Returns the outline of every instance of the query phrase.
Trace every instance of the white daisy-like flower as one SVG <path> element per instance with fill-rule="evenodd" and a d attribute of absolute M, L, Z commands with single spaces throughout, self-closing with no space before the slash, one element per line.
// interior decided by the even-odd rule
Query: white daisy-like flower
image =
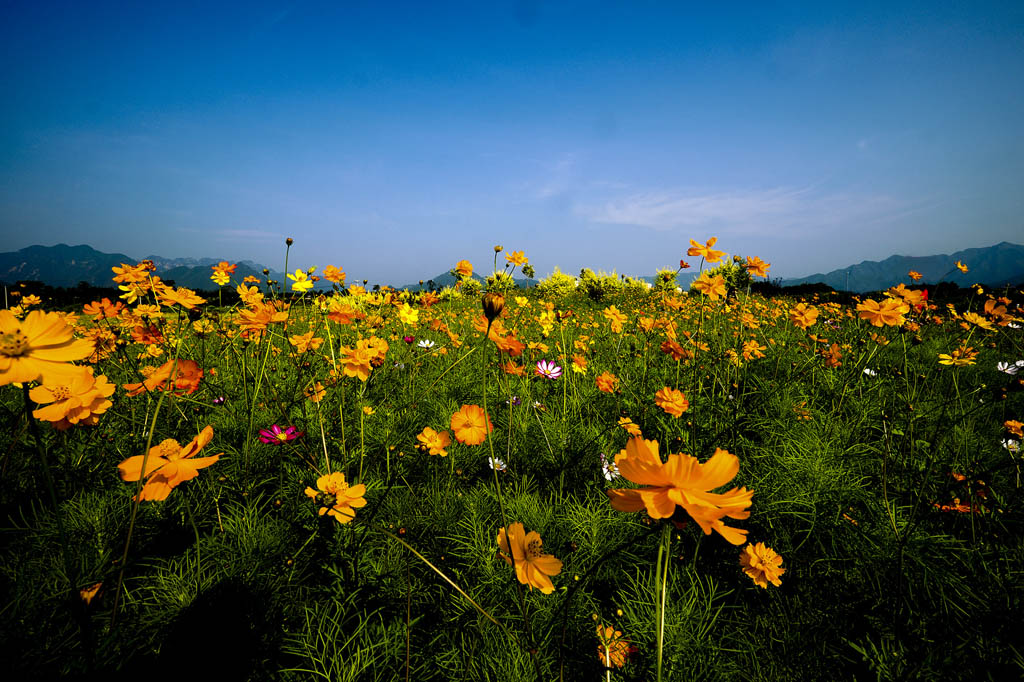
<path fill-rule="evenodd" d="M 614 461 L 614 459 L 610 459 L 603 453 L 600 454 L 602 473 L 603 475 L 608 482 L 620 477 L 620 474 L 617 465 Z"/>
<path fill-rule="evenodd" d="M 502 472 L 507 470 L 507 466 L 501 459 L 497 458 L 492 458 L 488 457 L 488 462 L 489 466 L 492 470 L 497 469 L 497 471 Z"/>
<path fill-rule="evenodd" d="M 416 346 L 424 350 L 430 350 L 435 346 L 435 342 L 433 340 L 425 339 L 421 339 Z"/>
<path fill-rule="evenodd" d="M 877 376 L 877 372 L 869 368 L 865 367 L 863 371 L 864 374 L 872 377 Z"/>
<path fill-rule="evenodd" d="M 1019 370 L 1020 369 L 1016 363 L 1004 362 L 997 362 L 996 369 L 999 371 L 1011 375 L 1016 375 Z"/>
<path fill-rule="evenodd" d="M 1015 454 L 1019 454 L 1021 449 L 1020 442 L 1014 439 L 1002 439 L 1002 446 L 1006 449 L 1011 453 Z"/>

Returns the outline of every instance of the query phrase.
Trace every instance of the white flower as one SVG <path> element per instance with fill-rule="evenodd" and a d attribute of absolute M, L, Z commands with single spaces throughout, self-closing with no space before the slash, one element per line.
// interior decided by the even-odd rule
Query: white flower
<path fill-rule="evenodd" d="M 418 342 L 417 346 L 422 349 L 427 350 L 431 350 L 435 345 L 435 341 L 427 339 L 422 339 Z"/>
<path fill-rule="evenodd" d="M 600 453 L 602 471 L 603 475 L 607 481 L 611 481 L 619 477 L 620 475 L 617 465 L 614 461 L 614 459 L 608 459 L 604 453 Z"/>
<path fill-rule="evenodd" d="M 488 457 L 488 464 L 492 470 L 496 469 L 499 471 L 506 471 L 507 467 L 505 463 L 501 459 L 497 458 L 492 458 Z"/>
<path fill-rule="evenodd" d="M 1002 439 L 1002 446 L 1010 452 L 1014 454 L 1020 454 L 1020 442 L 1016 440 L 1012 439 Z"/>
<path fill-rule="evenodd" d="M 864 368 L 863 372 L 865 375 L 872 376 L 872 377 L 877 376 L 877 372 L 869 368 Z"/>
<path fill-rule="evenodd" d="M 1016 375 L 1020 368 L 1017 363 L 1002 362 L 998 362 L 996 367 L 998 371 L 1003 372 L 1010 375 Z"/>

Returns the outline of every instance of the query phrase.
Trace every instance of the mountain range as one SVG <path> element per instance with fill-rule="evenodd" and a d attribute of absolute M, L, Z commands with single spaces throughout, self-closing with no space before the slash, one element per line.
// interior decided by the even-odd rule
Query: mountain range
<path fill-rule="evenodd" d="M 913 269 L 923 275 L 922 284 L 934 284 L 940 281 L 950 282 L 965 287 L 977 283 L 992 287 L 1024 285 L 1024 245 L 1003 242 L 990 247 L 965 249 L 948 255 L 916 256 L 893 255 L 882 261 L 866 261 L 826 273 L 818 273 L 804 277 L 772 280 L 782 286 L 823 283 L 837 290 L 860 292 L 881 290 L 908 280 L 907 273 Z M 100 252 L 87 245 L 72 246 L 58 244 L 53 246 L 30 246 L 17 251 L 0 253 L 0 283 L 13 284 L 19 281 L 39 281 L 54 287 L 74 288 L 83 282 L 91 286 L 113 287 L 111 268 L 125 263 L 134 264 L 140 260 L 124 254 Z M 149 256 L 156 266 L 156 272 L 163 280 L 173 280 L 177 285 L 199 290 L 212 290 L 216 288 L 210 279 L 211 267 L 223 259 L 213 258 L 171 258 Z M 248 275 L 264 278 L 264 266 L 250 261 L 240 261 L 232 279 L 237 282 Z M 429 278 L 437 289 L 455 281 L 448 272 Z M 288 282 L 283 272 L 270 271 L 269 277 L 282 282 Z M 969 268 L 966 274 L 954 266 L 959 260 Z M 515 280 L 521 286 L 534 284 L 536 280 Z M 321 280 L 317 288 L 329 289 L 331 283 Z M 691 278 L 680 276 L 680 282 L 685 287 Z M 415 284 L 398 287 L 417 289 L 424 285 Z M 654 277 L 643 277 L 650 282 Z"/>

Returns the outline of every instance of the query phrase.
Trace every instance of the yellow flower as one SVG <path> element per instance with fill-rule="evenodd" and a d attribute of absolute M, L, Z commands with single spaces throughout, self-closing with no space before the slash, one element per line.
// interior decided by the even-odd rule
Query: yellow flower
<path fill-rule="evenodd" d="M 968 312 L 963 314 L 963 319 L 985 330 L 990 331 L 994 329 L 993 323 L 987 319 L 973 312 Z"/>
<path fill-rule="evenodd" d="M 463 405 L 460 410 L 452 415 L 450 425 L 458 441 L 467 445 L 477 445 L 482 443 L 486 440 L 487 434 L 493 430 L 493 426 L 483 409 L 476 405 Z"/>
<path fill-rule="evenodd" d="M 684 394 L 676 389 L 665 387 L 656 393 L 655 398 L 656 405 L 661 408 L 667 413 L 678 419 L 689 407 L 689 403 Z"/>
<path fill-rule="evenodd" d="M 515 251 L 510 254 L 506 252 L 505 258 L 507 262 L 515 266 L 520 266 L 528 264 L 528 258 L 525 256 L 523 251 Z"/>
<path fill-rule="evenodd" d="M 168 306 L 178 304 L 187 309 L 192 310 L 198 305 L 206 302 L 206 299 L 199 296 L 192 290 L 184 287 L 179 287 L 175 289 L 162 284 L 160 287 L 156 289 L 157 296 L 160 302 Z"/>
<path fill-rule="evenodd" d="M 73 338 L 73 331 L 59 314 L 37 310 L 29 313 L 23 321 L 17 320 L 9 310 L 0 310 L 0 387 L 14 382 L 24 383 L 42 378 L 42 383 L 67 381 L 75 377 L 81 369 L 68 363 L 89 357 L 94 352 L 94 341 Z"/>
<path fill-rule="evenodd" d="M 429 427 L 425 427 L 421 433 L 417 435 L 418 444 L 415 446 L 422 451 L 426 451 L 431 455 L 447 456 L 446 448 L 451 444 L 450 437 L 447 431 L 438 432 Z"/>
<path fill-rule="evenodd" d="M 914 281 L 918 281 L 922 279 L 923 275 L 916 271 L 912 270 L 908 272 L 908 276 Z"/>
<path fill-rule="evenodd" d="M 210 279 L 216 284 L 220 286 L 229 284 L 230 280 L 230 275 L 226 272 L 222 270 L 216 270 L 211 274 Z"/>
<path fill-rule="evenodd" d="M 792 323 L 800 328 L 805 329 L 815 324 L 819 312 L 817 308 L 802 302 L 790 310 L 789 317 Z"/>
<path fill-rule="evenodd" d="M 473 272 L 473 265 L 467 260 L 459 260 L 455 267 L 455 271 L 464 279 L 472 276 Z"/>
<path fill-rule="evenodd" d="M 610 323 L 612 332 L 619 333 L 623 330 L 623 324 L 627 321 L 627 317 L 616 308 L 616 306 L 612 305 L 602 311 L 602 313 L 606 320 Z"/>
<path fill-rule="evenodd" d="M 343 284 L 347 275 L 343 270 L 332 265 L 329 265 L 324 268 L 324 278 L 333 283 L 338 284 Z"/>
<path fill-rule="evenodd" d="M 974 365 L 977 354 L 977 351 L 972 348 L 961 345 L 961 347 L 953 351 L 952 354 L 939 354 L 939 364 L 955 366 L 967 366 Z"/>
<path fill-rule="evenodd" d="M 308 291 L 313 288 L 314 283 L 309 277 L 306 271 L 297 269 L 294 274 L 288 273 L 286 277 L 292 281 L 291 291 L 303 293 Z"/>
<path fill-rule="evenodd" d="M 745 267 L 752 276 L 767 277 L 770 264 L 766 263 L 757 257 L 747 257 Z"/>
<path fill-rule="evenodd" d="M 403 324 L 415 325 L 418 321 L 419 317 L 419 311 L 413 308 L 407 303 L 403 303 L 398 309 L 398 314 L 400 319 Z"/>
<path fill-rule="evenodd" d="M 609 372 L 606 371 L 596 377 L 595 381 L 598 389 L 603 392 L 612 393 L 615 391 L 615 387 L 618 380 L 616 376 Z"/>
<path fill-rule="evenodd" d="M 505 528 L 500 529 L 497 538 L 501 557 L 510 565 L 514 566 L 519 583 L 530 586 L 531 591 L 535 586 L 544 594 L 551 594 L 555 589 L 549 576 L 559 575 L 562 568 L 562 561 L 549 554 L 542 553 L 542 540 L 536 531 L 525 533 L 523 524 L 519 522 L 510 524 L 507 533 Z"/>
<path fill-rule="evenodd" d="M 889 326 L 901 326 L 905 321 L 904 315 L 909 311 L 909 306 L 902 300 L 891 298 L 884 299 L 881 303 L 869 298 L 856 306 L 860 319 L 866 320 L 876 327 Z"/>
<path fill-rule="evenodd" d="M 731 543 L 737 545 L 744 543 L 747 531 L 726 526 L 722 518 L 747 519 L 753 491 L 744 488 L 734 488 L 725 493 L 711 493 L 711 489 L 722 486 L 734 478 L 739 468 L 738 457 L 719 448 L 707 462 L 702 463 L 688 454 L 670 454 L 666 463 L 659 458 L 657 441 L 633 437 L 616 457 L 615 462 L 623 478 L 645 486 L 639 489 L 606 490 L 614 509 L 619 511 L 634 512 L 646 509 L 649 516 L 655 519 L 672 517 L 679 505 L 701 526 L 705 534 L 710 535 L 713 529 Z"/>
<path fill-rule="evenodd" d="M 33 416 L 41 420 L 50 421 L 59 430 L 65 430 L 76 424 L 95 425 L 98 421 L 98 416 L 112 406 L 112 402 L 107 399 L 115 392 L 115 385 L 109 384 L 105 376 L 94 377 L 92 367 L 79 367 L 77 375 L 68 381 L 52 382 L 34 387 L 29 394 L 30 398 L 42 407 L 33 411 Z"/>
<path fill-rule="evenodd" d="M 702 245 L 691 239 L 690 242 L 691 246 L 687 249 L 687 255 L 692 256 L 702 256 L 706 262 L 711 264 L 716 263 L 725 255 L 724 251 L 713 250 L 711 247 L 717 242 L 717 237 L 711 237 L 706 243 L 706 245 Z"/>
<path fill-rule="evenodd" d="M 726 296 L 727 292 L 724 278 L 720 275 L 711 276 L 708 272 L 704 272 L 700 277 L 693 282 L 691 286 L 698 291 L 707 296 L 712 300 L 717 300 Z"/>
<path fill-rule="evenodd" d="M 640 427 L 627 417 L 620 417 L 617 424 L 622 427 L 630 435 L 636 437 L 642 434 Z"/>
<path fill-rule="evenodd" d="M 759 586 L 766 590 L 769 582 L 777 587 L 781 586 L 780 576 L 787 570 L 781 567 L 783 560 L 773 549 L 765 546 L 763 542 L 753 544 L 746 544 L 740 558 L 740 563 L 745 573 Z"/>
<path fill-rule="evenodd" d="M 318 478 L 317 485 L 319 492 L 310 487 L 305 488 L 305 494 L 309 497 L 315 499 L 321 506 L 318 513 L 321 517 L 325 514 L 332 516 L 341 524 L 347 524 L 355 518 L 355 509 L 363 507 L 367 504 L 364 497 L 366 490 L 365 485 L 361 484 L 350 486 L 346 482 L 344 474 L 338 471 Z"/>
<path fill-rule="evenodd" d="M 121 478 L 126 481 L 137 481 L 141 476 L 147 479 L 138 498 L 142 500 L 164 500 L 176 486 L 197 476 L 199 469 L 207 467 L 218 461 L 221 453 L 210 457 L 193 458 L 212 439 L 213 431 L 212 426 L 208 426 L 185 447 L 180 446 L 175 439 L 166 439 L 158 445 L 150 448 L 148 457 L 141 455 L 130 457 L 118 465 Z M 147 471 L 142 471 L 144 458 Z"/>
<path fill-rule="evenodd" d="M 629 641 L 623 638 L 623 633 L 611 626 L 597 624 L 597 634 L 599 641 L 598 654 L 601 662 L 607 668 L 619 668 L 623 667 L 630 653 L 630 646 Z"/>
<path fill-rule="evenodd" d="M 960 261 L 958 260 L 955 265 L 957 269 L 964 273 L 968 273 L 968 267 Z"/>

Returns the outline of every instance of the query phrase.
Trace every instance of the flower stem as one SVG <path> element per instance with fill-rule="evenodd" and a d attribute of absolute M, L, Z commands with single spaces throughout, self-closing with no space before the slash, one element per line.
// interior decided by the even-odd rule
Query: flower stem
<path fill-rule="evenodd" d="M 664 640 L 665 610 L 667 591 L 667 577 L 670 560 L 671 526 L 667 523 L 663 526 L 662 535 L 662 541 L 659 547 L 656 564 L 656 590 L 660 592 L 660 597 L 658 605 L 657 659 L 657 678 L 658 682 L 662 681 Z"/>

